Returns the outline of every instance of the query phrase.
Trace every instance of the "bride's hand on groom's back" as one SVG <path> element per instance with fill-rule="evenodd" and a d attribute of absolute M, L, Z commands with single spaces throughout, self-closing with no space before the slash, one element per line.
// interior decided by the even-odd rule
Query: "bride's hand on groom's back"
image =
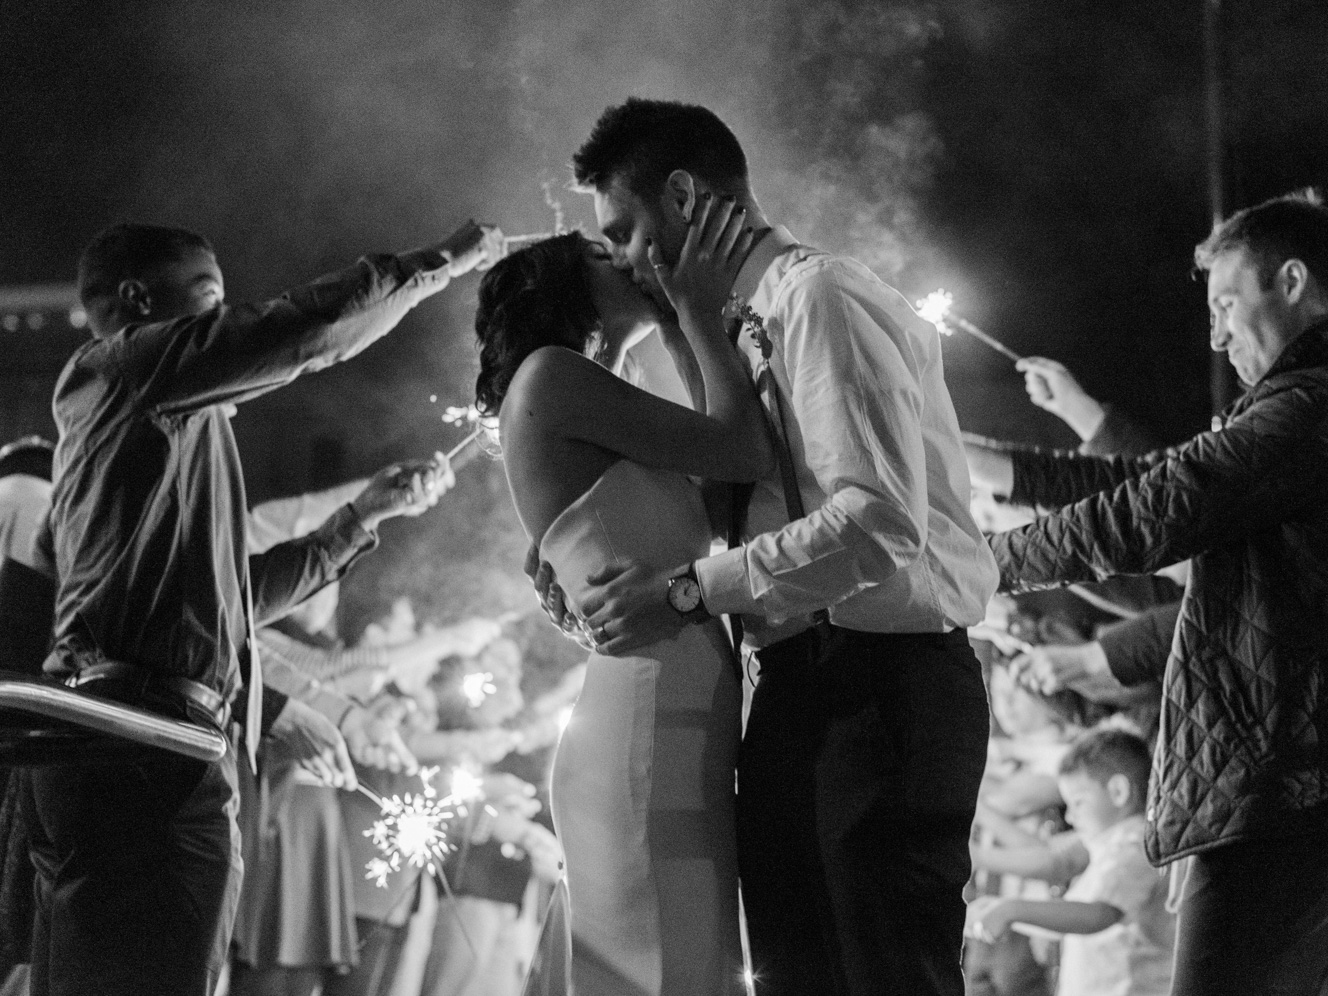
<path fill-rule="evenodd" d="M 541 606 L 550 619 L 562 632 L 587 650 L 595 650 L 593 644 L 577 616 L 566 604 L 564 592 L 558 584 L 552 566 L 541 559 L 538 544 L 532 544 L 529 548 L 523 569 L 532 582 Z"/>
<path fill-rule="evenodd" d="M 661 287 L 680 316 L 696 318 L 716 318 L 721 314 L 731 292 L 733 284 L 752 244 L 753 230 L 745 224 L 746 207 L 737 207 L 734 197 L 715 200 L 708 192 L 698 203 L 688 227 L 686 236 L 677 261 L 671 264 L 665 261 L 658 244 L 649 241 L 647 254 Z"/>

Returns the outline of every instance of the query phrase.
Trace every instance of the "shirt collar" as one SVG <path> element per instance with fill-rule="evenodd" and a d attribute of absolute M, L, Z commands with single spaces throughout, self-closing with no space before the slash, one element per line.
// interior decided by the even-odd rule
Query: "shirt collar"
<path fill-rule="evenodd" d="M 732 296 L 744 303 L 750 303 L 756 293 L 763 278 L 773 262 L 788 249 L 798 245 L 797 241 L 785 227 L 776 224 L 766 232 L 751 249 L 738 274 L 732 290 Z"/>
<path fill-rule="evenodd" d="M 1291 370 L 1328 364 L 1328 319 L 1322 319 L 1309 326 L 1285 347 L 1261 380 L 1273 375 Z"/>

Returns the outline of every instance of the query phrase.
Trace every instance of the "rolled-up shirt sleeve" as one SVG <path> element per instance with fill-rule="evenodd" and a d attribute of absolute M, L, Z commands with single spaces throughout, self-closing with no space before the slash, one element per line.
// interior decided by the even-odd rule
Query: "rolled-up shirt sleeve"
<path fill-rule="evenodd" d="M 249 562 L 256 624 L 262 626 L 279 618 L 324 587 L 340 578 L 358 558 L 376 546 L 379 539 L 375 533 L 364 528 L 350 505 L 343 505 L 315 531 L 303 537 L 277 544 L 262 553 L 250 555 Z"/>
<path fill-rule="evenodd" d="M 787 370 L 778 385 L 797 417 L 788 419 L 795 447 L 802 447 L 806 465 L 827 501 L 780 529 L 757 536 L 745 545 L 700 561 L 696 567 L 707 609 L 715 613 L 758 613 L 775 622 L 827 608 L 894 575 L 918 559 L 927 541 L 929 512 L 922 424 L 923 397 L 916 353 L 899 321 L 858 291 L 863 277 L 839 264 L 827 262 L 799 280 L 776 310 L 771 326 L 775 349 L 771 367 Z"/>
<path fill-rule="evenodd" d="M 130 328 L 125 335 L 107 341 L 103 348 L 115 354 L 108 358 L 137 393 L 138 404 L 163 416 L 180 415 L 218 404 L 239 403 L 285 385 L 301 375 L 351 358 L 394 327 L 415 304 L 446 286 L 449 281 L 448 257 L 438 248 L 399 256 L 365 256 L 354 266 L 291 291 L 274 300 L 256 304 L 222 305 L 205 313 Z"/>

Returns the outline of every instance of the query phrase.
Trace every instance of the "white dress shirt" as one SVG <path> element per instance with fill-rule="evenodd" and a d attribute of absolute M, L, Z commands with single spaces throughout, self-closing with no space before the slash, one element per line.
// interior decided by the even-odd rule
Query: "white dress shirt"
<path fill-rule="evenodd" d="M 8 556 L 33 569 L 40 569 L 41 563 L 36 547 L 36 540 L 51 504 L 52 485 L 46 480 L 30 475 L 19 473 L 0 478 L 0 560 Z"/>
<path fill-rule="evenodd" d="M 999 578 L 994 559 L 969 511 L 970 482 L 956 417 L 943 377 L 940 339 L 934 327 L 916 315 L 904 298 L 856 261 L 797 244 L 787 230 L 777 227 L 755 246 L 736 280 L 734 293 L 761 315 L 773 347 L 770 365 L 783 400 L 794 467 L 806 515 L 790 523 L 778 468 L 754 488 L 742 545 L 696 563 L 705 606 L 713 613 L 741 613 L 749 645 L 759 648 L 809 627 L 814 611 L 828 607 L 831 623 L 850 629 L 877 632 L 940 632 L 979 623 Z M 739 343 L 755 370 L 762 359 L 757 345 L 745 331 Z M 767 389 L 762 396 L 768 410 L 773 402 Z"/>

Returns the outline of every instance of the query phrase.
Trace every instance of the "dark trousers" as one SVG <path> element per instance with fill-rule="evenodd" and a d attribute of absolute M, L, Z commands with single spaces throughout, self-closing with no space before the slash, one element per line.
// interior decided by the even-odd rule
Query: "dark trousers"
<path fill-rule="evenodd" d="M 37 875 L 32 977 L 32 996 L 120 996 L 210 996 L 224 962 L 238 897 L 242 867 L 236 818 L 238 805 L 234 750 L 218 761 L 211 764 L 156 752 L 139 764 L 33 769 L 32 774 L 32 857 Z"/>
<path fill-rule="evenodd" d="M 1186 882 L 1178 922 L 1172 996 L 1317 996 L 1328 991 L 1328 835 L 1226 845 L 1197 855 Z"/>
<path fill-rule="evenodd" d="M 754 694 L 739 761 L 738 822 L 739 868 L 759 996 L 853 994 L 962 995 L 961 949 L 965 907 L 962 891 L 970 875 L 969 838 L 989 733 L 989 714 L 980 667 L 964 633 L 884 635 L 830 628 L 803 634 L 760 652 L 761 677 Z"/>

